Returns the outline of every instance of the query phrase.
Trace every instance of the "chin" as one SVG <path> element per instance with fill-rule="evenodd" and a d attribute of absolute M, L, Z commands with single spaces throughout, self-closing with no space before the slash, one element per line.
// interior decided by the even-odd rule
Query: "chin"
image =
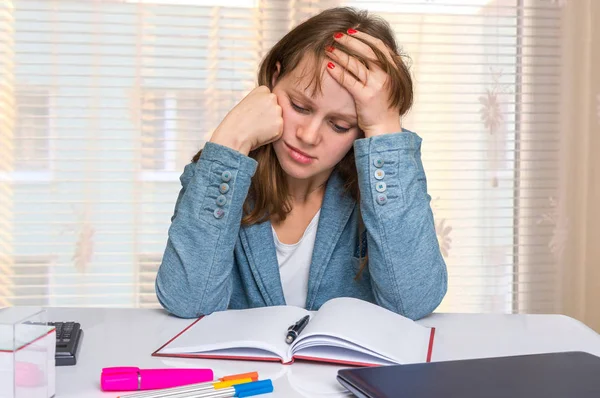
<path fill-rule="evenodd" d="M 303 167 L 296 164 L 289 160 L 281 162 L 281 159 L 278 159 L 281 166 L 286 175 L 295 179 L 302 180 L 312 177 L 317 174 L 310 168 Z"/>

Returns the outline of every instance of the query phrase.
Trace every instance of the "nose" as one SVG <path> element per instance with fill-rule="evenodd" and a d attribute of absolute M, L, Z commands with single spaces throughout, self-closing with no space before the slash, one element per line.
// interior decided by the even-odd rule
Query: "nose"
<path fill-rule="evenodd" d="M 316 118 L 310 118 L 310 120 L 306 120 L 305 123 L 302 123 L 297 126 L 296 137 L 301 141 L 308 145 L 312 146 L 316 145 L 320 142 L 321 138 L 320 127 L 320 121 Z"/>

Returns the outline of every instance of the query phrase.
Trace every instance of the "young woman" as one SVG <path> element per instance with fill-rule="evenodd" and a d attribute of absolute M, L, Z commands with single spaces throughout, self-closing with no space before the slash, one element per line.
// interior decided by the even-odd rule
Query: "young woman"
<path fill-rule="evenodd" d="M 177 200 L 164 256 L 156 280 L 157 297 L 166 310 L 180 317 L 195 317 L 221 310 L 278 305 L 297 305 L 314 311 L 331 298 L 345 296 L 369 301 L 415 320 L 432 312 L 440 303 L 447 290 L 447 270 L 438 245 L 420 153 L 421 138 L 401 126 L 401 117 L 409 110 L 412 100 L 412 82 L 387 22 L 361 11 L 340 7 L 324 11 L 294 28 L 271 49 L 260 66 L 257 87 L 232 109 L 180 177 L 182 187 Z"/>

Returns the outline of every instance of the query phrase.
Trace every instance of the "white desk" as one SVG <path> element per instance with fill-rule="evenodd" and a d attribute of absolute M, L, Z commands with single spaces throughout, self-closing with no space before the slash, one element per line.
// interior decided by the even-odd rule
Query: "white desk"
<path fill-rule="evenodd" d="M 339 366 L 298 362 L 292 365 L 259 362 L 166 358 L 150 357 L 151 353 L 192 321 L 171 317 L 161 310 L 121 309 L 89 309 L 49 308 L 49 319 L 57 321 L 75 320 L 81 323 L 84 334 L 78 357 L 78 364 L 74 366 L 57 367 L 57 377 L 56 398 L 117 397 L 117 393 L 105 393 L 100 390 L 99 380 L 102 367 L 114 366 L 137 366 L 143 368 L 174 367 L 205 367 L 213 369 L 217 377 L 229 374 L 258 371 L 261 379 L 272 378 L 275 392 L 264 397 L 339 397 L 348 396 L 335 379 Z M 435 314 L 418 322 L 437 329 L 433 353 L 433 361 L 575 350 L 584 351 L 600 356 L 600 335 L 574 319 L 558 315 L 501 315 Z"/>

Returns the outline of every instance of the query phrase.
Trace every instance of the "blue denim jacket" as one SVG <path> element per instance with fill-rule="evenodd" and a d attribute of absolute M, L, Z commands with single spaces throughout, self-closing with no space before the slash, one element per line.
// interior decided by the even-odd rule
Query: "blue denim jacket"
<path fill-rule="evenodd" d="M 343 189 L 342 181 L 335 172 L 329 177 L 322 205 L 309 275 L 306 309 L 316 310 L 329 299 L 345 296 L 369 301 L 412 319 L 417 319 L 429 314 L 439 305 L 447 290 L 447 270 L 439 248 L 420 154 L 421 140 L 415 133 L 403 129 L 403 132 L 355 140 L 354 147 L 361 195 L 360 210 L 366 230 L 368 265 L 359 278 L 354 280 L 359 269 L 358 246 L 359 205 Z M 165 309 L 179 317 L 196 317 L 229 308 L 238 309 L 285 304 L 271 225 L 269 221 L 246 227 L 241 226 L 242 210 L 257 163 L 254 159 L 226 147 L 208 142 L 205 146 L 198 162 L 187 165 L 180 179 L 182 186 L 176 203 L 164 256 L 156 278 L 156 290 L 159 301 Z M 215 203 L 221 194 L 227 199 L 222 208 Z"/>

